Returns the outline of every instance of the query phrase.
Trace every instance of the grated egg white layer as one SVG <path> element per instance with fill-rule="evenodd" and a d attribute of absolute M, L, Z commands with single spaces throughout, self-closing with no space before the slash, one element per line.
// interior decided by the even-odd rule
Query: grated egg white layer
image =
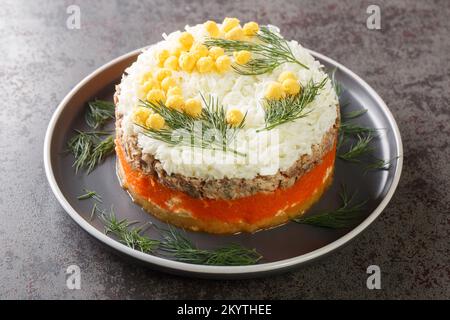
<path fill-rule="evenodd" d="M 139 80 L 144 73 L 157 68 L 156 53 L 163 49 L 169 49 L 177 45 L 181 30 L 167 35 L 163 34 L 164 40 L 145 49 L 131 66 L 127 68 L 120 84 L 120 93 L 118 99 L 118 109 L 124 116 L 123 120 L 124 138 L 136 134 L 141 152 L 151 154 L 160 161 L 163 168 L 168 174 L 176 173 L 186 176 L 208 179 L 235 178 L 251 179 L 258 175 L 274 175 L 279 170 L 285 170 L 292 166 L 301 156 L 312 152 L 311 146 L 320 143 L 325 133 L 332 127 L 336 120 L 338 99 L 330 80 L 326 83 L 325 87 L 308 107 L 309 114 L 305 117 L 279 126 L 270 131 L 256 131 L 264 125 L 264 111 L 262 103 L 266 86 L 272 81 L 275 81 L 282 72 L 288 70 L 296 74 L 301 84 L 306 85 L 308 81 L 320 82 L 326 75 L 320 63 L 313 58 L 311 54 L 296 41 L 287 42 L 298 60 L 310 68 L 306 69 L 296 64 L 288 63 L 282 64 L 271 73 L 255 76 L 240 75 L 232 70 L 223 74 L 213 72 L 205 74 L 195 72 L 189 73 L 181 71 L 172 73 L 180 83 L 185 99 L 211 94 L 218 98 L 226 109 L 234 108 L 246 113 L 245 129 L 239 130 L 233 147 L 246 156 L 220 151 L 171 145 L 145 136 L 140 128 L 133 123 L 132 113 L 139 100 L 138 96 Z M 196 41 L 202 42 L 208 35 L 202 24 L 184 28 L 193 35 Z"/>

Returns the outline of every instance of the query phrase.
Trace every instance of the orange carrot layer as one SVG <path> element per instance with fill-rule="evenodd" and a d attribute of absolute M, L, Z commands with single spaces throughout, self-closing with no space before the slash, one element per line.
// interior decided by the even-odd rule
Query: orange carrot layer
<path fill-rule="evenodd" d="M 327 171 L 333 168 L 336 150 L 334 148 L 324 156 L 321 163 L 298 179 L 294 185 L 285 189 L 279 189 L 270 193 L 259 193 L 254 195 L 233 200 L 211 199 L 199 199 L 193 198 L 182 192 L 165 187 L 152 177 L 144 174 L 138 170 L 132 168 L 125 158 L 123 149 L 118 141 L 116 141 L 116 152 L 124 173 L 124 179 L 127 187 L 154 204 L 166 210 L 175 211 L 181 210 L 190 212 L 195 217 L 201 219 L 215 219 L 226 222 L 244 221 L 248 223 L 254 223 L 263 219 L 273 217 L 277 212 L 291 208 L 299 207 L 313 196 L 316 190 L 323 186 L 327 177 Z"/>

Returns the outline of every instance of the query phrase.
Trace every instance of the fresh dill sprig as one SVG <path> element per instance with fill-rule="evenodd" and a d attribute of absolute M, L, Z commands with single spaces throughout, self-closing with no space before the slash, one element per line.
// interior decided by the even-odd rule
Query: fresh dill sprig
<path fill-rule="evenodd" d="M 103 161 L 106 157 L 114 152 L 115 143 L 114 142 L 114 136 L 111 135 L 106 138 L 98 143 L 94 148 L 92 152 L 89 160 L 87 166 L 87 172 L 90 173 L 97 165 Z"/>
<path fill-rule="evenodd" d="M 90 172 L 98 162 L 98 158 L 102 159 L 113 151 L 104 147 L 111 143 L 109 139 L 107 144 L 101 142 L 103 141 L 101 137 L 110 134 L 109 132 L 101 131 L 85 131 L 75 130 L 76 134 L 67 142 L 67 151 L 73 154 L 75 158 L 73 165 L 75 168 L 76 174 L 81 168 L 86 169 Z M 97 150 L 94 156 L 93 155 L 95 148 Z M 97 149 L 98 145 L 101 145 L 101 147 Z"/>
<path fill-rule="evenodd" d="M 343 114 L 342 117 L 347 120 L 354 119 L 366 113 L 367 111 L 367 109 L 358 109 L 360 110 L 356 110 Z"/>
<path fill-rule="evenodd" d="M 276 68 L 282 64 L 287 63 L 294 63 L 308 69 L 308 67 L 296 59 L 286 40 L 276 33 L 272 31 L 266 26 L 262 26 L 256 36 L 258 41 L 253 42 L 238 40 L 231 40 L 216 38 L 210 38 L 206 40 L 204 44 L 208 47 L 217 46 L 223 48 L 227 53 L 231 53 L 235 51 L 246 50 L 252 52 L 253 56 L 247 63 L 242 65 L 236 64 L 231 65 L 238 74 L 245 75 L 258 75 L 272 72 Z"/>
<path fill-rule="evenodd" d="M 341 111 L 341 119 L 345 120 L 340 125 L 337 141 L 337 151 L 341 149 L 343 145 L 347 145 L 350 138 L 356 136 L 358 141 L 352 145 L 348 151 L 339 153 L 338 157 L 343 160 L 353 162 L 361 162 L 360 157 L 371 153 L 374 149 L 370 145 L 371 140 L 372 142 L 373 137 L 377 135 L 377 131 L 381 129 L 366 127 L 348 121 L 359 117 L 365 114 L 368 110 L 365 108 L 343 113 L 343 109 L 350 103 L 341 104 L 340 113 Z M 364 169 L 364 174 L 371 170 L 389 170 L 392 162 L 396 158 L 388 160 L 375 158 L 375 160 L 367 164 Z M 343 89 L 342 85 L 336 80 L 335 75 L 338 68 L 334 68 L 329 75 L 337 95 L 339 98 L 341 96 Z"/>
<path fill-rule="evenodd" d="M 399 158 L 398 157 L 394 157 L 394 158 L 386 160 L 376 158 L 375 161 L 372 162 L 367 164 L 364 169 L 365 173 L 372 170 L 389 170 L 391 166 L 393 161 L 394 161 Z"/>
<path fill-rule="evenodd" d="M 306 224 L 321 227 L 331 228 L 334 229 L 353 227 L 360 219 L 362 210 L 367 201 L 363 201 L 356 204 L 353 204 L 356 192 L 349 196 L 346 186 L 343 184 L 340 196 L 342 204 L 338 209 L 327 211 L 310 216 L 296 218 L 292 221 L 302 224 Z"/>
<path fill-rule="evenodd" d="M 235 126 L 233 126 L 227 122 L 226 117 L 226 111 L 224 107 L 219 103 L 219 99 L 209 95 L 208 101 L 201 93 L 201 97 L 205 106 L 202 110 L 201 118 L 204 124 L 207 129 L 212 129 L 219 133 L 221 139 L 225 144 L 229 144 L 234 138 L 237 131 L 238 130 L 243 128 L 246 120 L 247 113 L 245 113 L 243 118 L 241 122 Z"/>
<path fill-rule="evenodd" d="M 161 141 L 171 145 L 180 145 L 187 146 L 191 145 L 191 141 L 190 139 L 189 142 L 179 139 L 181 140 L 175 139 L 177 138 L 174 134 L 174 133 L 172 129 L 163 128 L 159 130 L 155 130 L 139 124 L 135 122 L 135 124 L 143 129 L 143 134 L 153 139 Z"/>
<path fill-rule="evenodd" d="M 102 203 L 102 200 L 100 195 L 98 195 L 96 191 L 90 190 L 86 188 L 83 189 L 83 190 L 85 193 L 77 197 L 78 200 L 84 200 L 92 198 L 98 202 Z"/>
<path fill-rule="evenodd" d="M 145 253 L 152 253 L 159 247 L 160 241 L 152 239 L 142 234 L 143 230 L 144 231 L 142 227 L 129 227 L 136 222 L 130 222 L 126 219 L 119 220 L 115 215 L 112 207 L 109 213 L 102 211 L 100 216 L 105 224 L 105 234 L 112 234 L 117 237 L 120 242 L 133 249 L 138 250 Z"/>
<path fill-rule="evenodd" d="M 87 131 L 75 130 L 76 134 L 67 141 L 67 151 L 73 154 L 75 160 L 73 164 L 75 168 L 76 173 L 78 173 L 79 169 L 86 169 L 88 174 L 102 161 L 109 155 L 113 153 L 114 149 L 114 139 L 110 132 L 102 131 Z M 101 100 L 96 100 L 88 103 L 88 108 L 85 114 L 85 121 L 91 128 L 95 129 L 104 125 L 109 120 L 114 118 L 114 104 L 110 102 Z M 101 137 L 110 135 L 104 139 Z"/>
<path fill-rule="evenodd" d="M 351 162 L 360 162 L 359 156 L 360 157 L 367 154 L 368 154 L 373 151 L 373 149 L 370 145 L 371 140 L 372 142 L 373 136 L 369 134 L 369 135 L 365 136 L 359 135 L 358 134 L 356 143 L 352 144 L 349 150 L 345 152 L 338 154 L 338 157 L 343 160 Z"/>
<path fill-rule="evenodd" d="M 345 135 L 353 135 L 370 134 L 374 134 L 378 129 L 367 127 L 362 126 L 357 124 L 346 122 L 342 122 L 340 126 L 340 131 Z"/>
<path fill-rule="evenodd" d="M 231 244 L 217 249 L 209 250 L 200 249 L 196 246 L 180 232 L 169 226 L 169 229 L 164 232 L 164 239 L 161 243 L 160 249 L 174 256 L 177 261 L 195 264 L 233 266 L 256 264 L 262 257 L 255 249 L 248 249 L 236 244 Z"/>
<path fill-rule="evenodd" d="M 182 111 L 180 111 L 174 108 L 170 108 L 165 105 L 162 101 L 156 102 L 151 102 L 144 100 L 140 100 L 140 105 L 150 109 L 154 112 L 162 116 L 164 119 L 167 126 L 168 127 L 173 130 L 180 129 L 192 130 L 193 129 L 196 118 Z"/>
<path fill-rule="evenodd" d="M 76 133 L 67 143 L 68 151 L 72 153 L 75 158 L 73 165 L 75 167 L 75 171 L 78 172 L 79 169 L 85 167 L 88 160 L 90 156 L 90 153 L 94 147 L 95 143 L 97 143 L 99 133 L 95 132 L 83 132 L 75 129 Z"/>
<path fill-rule="evenodd" d="M 118 241 L 131 248 L 146 253 L 156 254 L 158 252 L 165 255 L 169 254 L 173 258 L 178 261 L 195 264 L 215 265 L 232 266 L 256 264 L 262 257 L 255 249 L 248 249 L 236 244 L 231 244 L 215 249 L 208 250 L 199 248 L 196 246 L 179 231 L 168 225 L 168 229 L 164 229 L 153 226 L 159 231 L 162 236 L 162 240 L 153 239 L 144 234 L 145 229 L 144 226 L 132 227 L 139 222 L 125 219 L 118 219 L 111 205 L 110 210 L 105 210 L 98 205 L 102 198 L 95 191 L 83 189 L 89 191 L 84 195 L 78 197 L 79 200 L 86 199 L 91 199 L 95 200 L 90 216 L 91 221 L 96 216 L 103 222 L 105 234 L 112 234 Z"/>
<path fill-rule="evenodd" d="M 198 147 L 204 149 L 229 151 L 242 156 L 246 155 L 229 147 L 235 137 L 237 130 L 244 127 L 246 117 L 245 113 L 242 122 L 235 126 L 228 124 L 226 120 L 226 109 L 220 104 L 218 99 L 210 95 L 208 99 L 201 95 L 203 101 L 204 107 L 199 117 L 194 117 L 184 112 L 168 107 L 161 101 L 157 103 L 140 100 L 142 106 L 152 109 L 156 113 L 160 114 L 165 120 L 167 127 L 160 130 L 154 130 L 135 123 L 143 129 L 144 134 L 154 139 L 162 141 L 172 145 L 178 145 Z M 209 139 L 205 139 L 204 133 L 208 130 L 213 130 L 214 136 Z M 173 132 L 177 130 L 181 130 L 178 133 L 187 135 L 178 137 Z"/>
<path fill-rule="evenodd" d="M 106 123 L 109 119 L 114 119 L 115 115 L 115 107 L 114 103 L 108 101 L 100 100 L 96 100 L 88 103 L 88 108 L 85 114 L 85 121 L 91 128 L 96 129 L 100 127 Z"/>
<path fill-rule="evenodd" d="M 73 165 L 77 174 L 80 168 L 86 169 L 87 173 L 89 173 L 105 158 L 114 151 L 114 138 L 111 134 L 106 139 L 101 139 L 101 136 L 108 135 L 108 132 L 98 131 L 85 132 L 76 130 L 76 134 L 67 142 L 68 151 L 72 153 L 75 158 Z"/>
<path fill-rule="evenodd" d="M 311 80 L 300 93 L 294 96 L 289 95 L 279 100 L 270 100 L 266 99 L 264 100 L 265 106 L 265 127 L 259 130 L 270 130 L 282 124 L 307 116 L 310 113 L 305 111 L 305 109 L 316 97 L 327 81 L 326 77 L 319 83 L 315 83 Z"/>

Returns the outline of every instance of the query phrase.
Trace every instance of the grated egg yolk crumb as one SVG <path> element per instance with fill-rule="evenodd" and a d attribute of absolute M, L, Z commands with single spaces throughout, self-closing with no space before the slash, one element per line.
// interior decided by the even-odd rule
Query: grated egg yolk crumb
<path fill-rule="evenodd" d="M 172 71 L 170 69 L 166 68 L 162 68 L 157 71 L 155 75 L 157 81 L 161 82 L 161 81 L 167 77 L 171 76 L 172 75 Z"/>
<path fill-rule="evenodd" d="M 214 62 L 211 57 L 200 57 L 202 58 L 198 59 L 197 64 L 196 62 L 197 70 L 201 73 L 205 73 L 211 71 L 214 65 Z"/>
<path fill-rule="evenodd" d="M 221 73 L 225 72 L 229 70 L 231 65 L 231 59 L 230 57 L 226 55 L 221 55 L 223 56 L 218 57 L 215 62 L 215 65 L 218 72 Z"/>
<path fill-rule="evenodd" d="M 170 88 L 176 85 L 176 82 L 174 78 L 172 77 L 168 77 L 164 79 L 163 80 L 161 83 L 161 88 L 166 91 Z"/>
<path fill-rule="evenodd" d="M 196 64 L 197 59 L 196 58 L 192 53 L 186 53 L 188 52 L 181 54 L 179 58 L 179 65 L 182 71 L 191 72 L 194 68 Z"/>
<path fill-rule="evenodd" d="M 167 107 L 180 111 L 183 109 L 184 105 L 184 101 L 182 96 L 178 95 L 172 95 L 167 98 L 166 103 L 165 103 Z"/>
<path fill-rule="evenodd" d="M 166 59 L 170 56 L 170 52 L 168 50 L 164 49 L 157 54 L 158 65 L 162 67 Z"/>
<path fill-rule="evenodd" d="M 283 87 L 280 83 L 276 82 L 272 82 L 267 86 L 265 94 L 265 98 L 269 100 L 279 100 L 284 97 L 285 93 L 284 92 Z"/>
<path fill-rule="evenodd" d="M 206 30 L 209 34 L 211 37 L 215 37 L 219 36 L 219 29 L 216 23 L 217 22 L 211 21 L 207 21 L 204 25 Z"/>
<path fill-rule="evenodd" d="M 139 98 L 144 99 L 149 91 L 152 89 L 159 89 L 160 87 L 159 83 L 154 79 L 152 78 L 150 78 L 141 85 L 138 90 L 138 94 Z"/>
<path fill-rule="evenodd" d="M 209 49 L 209 55 L 212 59 L 216 60 L 219 56 L 225 55 L 223 54 L 225 53 L 223 48 L 215 46 L 214 46 Z"/>
<path fill-rule="evenodd" d="M 151 113 L 151 110 L 147 108 L 143 107 L 139 107 L 134 111 L 133 116 L 133 121 L 138 124 L 143 126 L 145 125 L 147 120 Z"/>
<path fill-rule="evenodd" d="M 146 97 L 146 100 L 152 103 L 155 103 L 164 102 L 166 98 L 164 91 L 163 91 L 160 89 L 153 89 L 149 91 Z"/>
<path fill-rule="evenodd" d="M 178 58 L 175 56 L 170 56 L 169 59 L 168 57 L 164 63 L 164 67 L 173 70 L 177 70 L 179 66 L 178 63 Z"/>
<path fill-rule="evenodd" d="M 243 121 L 244 117 L 244 116 L 240 110 L 236 109 L 230 109 L 232 110 L 228 110 L 226 116 L 227 123 L 228 123 L 233 126 L 237 126 L 238 125 Z"/>
<path fill-rule="evenodd" d="M 156 130 L 160 130 L 164 127 L 165 123 L 165 122 L 164 118 L 160 115 L 155 113 L 156 114 L 151 114 L 147 119 L 145 123 L 145 126 L 152 129 Z"/>
<path fill-rule="evenodd" d="M 198 117 L 201 113 L 202 111 L 202 107 L 201 103 L 198 99 L 192 98 L 187 100 L 186 101 L 184 107 L 184 111 L 188 114 L 194 117 Z"/>
<path fill-rule="evenodd" d="M 193 35 L 188 32 L 184 32 L 180 34 L 179 41 L 184 48 L 186 49 L 190 49 L 193 43 L 194 43 L 194 39 Z"/>
<path fill-rule="evenodd" d="M 240 21 L 238 20 L 240 19 L 227 17 L 223 20 L 222 25 L 222 30 L 225 32 L 227 32 L 236 27 L 239 26 Z"/>
<path fill-rule="evenodd" d="M 229 40 L 240 40 L 244 37 L 244 33 L 241 27 L 239 26 L 237 26 L 232 29 L 225 34 L 225 38 Z"/>
<path fill-rule="evenodd" d="M 207 47 L 204 45 L 200 43 L 195 43 L 191 48 L 190 53 L 194 54 L 195 55 L 197 59 L 208 56 L 209 52 Z"/>
<path fill-rule="evenodd" d="M 291 79 L 287 79 L 282 82 L 282 85 L 284 92 L 290 95 L 295 95 L 299 93 L 301 89 L 300 85 L 297 80 Z"/>
<path fill-rule="evenodd" d="M 245 24 L 244 23 L 243 29 L 244 35 L 248 36 L 252 36 L 256 34 L 259 30 L 259 26 L 258 23 L 252 21 Z"/>
<path fill-rule="evenodd" d="M 251 54 L 249 51 L 243 50 L 242 51 L 234 52 L 233 55 L 235 59 L 238 64 L 246 64 L 251 58 Z"/>

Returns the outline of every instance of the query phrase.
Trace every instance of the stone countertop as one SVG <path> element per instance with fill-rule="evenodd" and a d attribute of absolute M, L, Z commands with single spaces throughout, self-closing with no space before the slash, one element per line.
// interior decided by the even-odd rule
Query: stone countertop
<path fill-rule="evenodd" d="M 264 1 L 198 1 L 191 3 L 180 1 L 18 1 L 9 0 L 0 5 L 0 77 L 1 81 L 0 138 L 0 298 L 70 298 L 92 299 L 147 298 L 151 299 L 180 298 L 202 299 L 247 298 L 279 299 L 302 298 L 450 298 L 450 177 L 450 54 L 450 6 L 447 1 L 339 1 L 335 0 L 315 1 L 274 0 Z M 404 169 L 398 189 L 385 211 L 358 239 L 332 255 L 296 271 L 268 278 L 233 281 L 213 281 L 177 277 L 154 271 L 125 260 L 110 252 L 76 225 L 60 206 L 48 186 L 43 167 L 43 139 L 48 122 L 57 105 L 73 86 L 93 70 L 114 58 L 134 49 L 159 40 L 163 32 L 183 28 L 186 23 L 199 23 L 209 19 L 222 20 L 224 15 L 278 25 L 287 38 L 296 38 L 306 46 L 335 59 L 362 76 L 386 101 L 399 125 L 404 145 Z M 82 290 L 68 290 L 65 281 L 65 269 L 72 264 L 80 265 L 82 275 Z M 366 268 L 373 264 L 379 265 L 382 272 L 382 290 L 366 289 Z M 366 26 L 367 8 L 372 3 L 381 7 L 381 30 L 369 30 Z M 66 28 L 67 8 L 72 3 L 81 8 L 81 28 L 73 30 Z"/>

